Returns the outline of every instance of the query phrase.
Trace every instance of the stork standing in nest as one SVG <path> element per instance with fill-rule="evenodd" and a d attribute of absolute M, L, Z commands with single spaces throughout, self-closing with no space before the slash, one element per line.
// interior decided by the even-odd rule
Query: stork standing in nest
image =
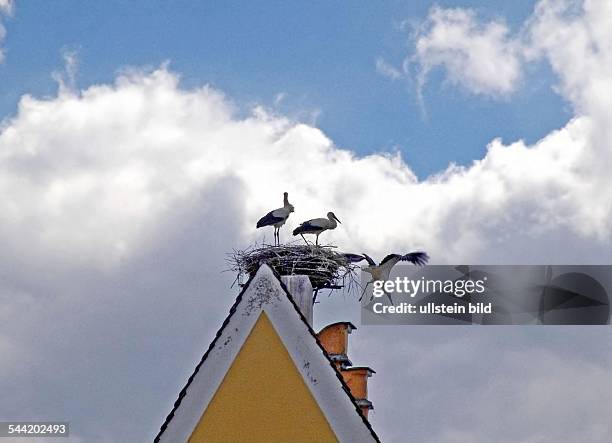
<path fill-rule="evenodd" d="M 333 212 L 328 212 L 327 218 L 320 218 L 309 220 L 304 222 L 292 232 L 294 236 L 301 235 L 305 242 L 308 244 L 303 234 L 311 234 L 316 235 L 316 240 L 315 244 L 318 245 L 318 241 L 319 235 L 323 232 L 327 230 L 335 229 L 340 221 Z"/>
<path fill-rule="evenodd" d="M 280 237 L 279 233 L 280 229 L 285 223 L 291 213 L 294 212 L 294 206 L 289 203 L 288 198 L 288 193 L 284 191 L 284 206 L 275 210 L 271 211 L 263 217 L 258 221 L 256 227 L 259 228 L 267 226 L 274 226 L 274 239 L 275 245 L 280 245 Z"/>

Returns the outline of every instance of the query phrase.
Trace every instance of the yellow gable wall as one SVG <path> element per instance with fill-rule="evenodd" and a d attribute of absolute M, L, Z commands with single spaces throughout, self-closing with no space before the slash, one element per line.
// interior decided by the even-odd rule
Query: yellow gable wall
<path fill-rule="evenodd" d="M 338 442 L 337 438 L 301 376 L 267 316 L 263 311 L 188 441 L 191 443 L 212 442 Z"/>

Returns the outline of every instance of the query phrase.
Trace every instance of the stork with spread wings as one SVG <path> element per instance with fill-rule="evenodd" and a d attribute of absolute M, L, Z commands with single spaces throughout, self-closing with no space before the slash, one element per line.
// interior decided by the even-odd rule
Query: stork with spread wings
<path fill-rule="evenodd" d="M 392 269 L 398 262 L 403 261 L 409 262 L 417 266 L 423 266 L 428 262 L 429 258 L 428 253 L 421 251 L 415 251 L 404 255 L 398 254 L 389 254 L 377 265 L 375 261 L 365 253 L 361 254 L 345 254 L 345 258 L 352 263 L 358 263 L 364 260 L 366 260 L 369 265 L 362 268 L 363 271 L 369 273 L 372 277 L 370 281 L 366 283 L 360 298 L 361 301 L 368 285 L 372 284 L 376 281 L 385 281 L 389 279 L 389 276 Z M 389 294 L 386 295 L 392 303 L 392 300 Z"/>

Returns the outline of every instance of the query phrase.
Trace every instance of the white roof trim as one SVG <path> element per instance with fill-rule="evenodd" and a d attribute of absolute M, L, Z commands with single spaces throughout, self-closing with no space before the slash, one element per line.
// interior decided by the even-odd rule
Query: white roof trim
<path fill-rule="evenodd" d="M 187 442 L 234 360 L 238 354 L 261 312 L 265 311 L 309 389 L 339 440 L 350 442 L 369 442 L 376 441 L 375 435 L 358 412 L 355 405 L 345 390 L 343 385 L 307 325 L 302 319 L 290 297 L 272 270 L 266 265 L 262 265 L 249 283 L 234 311 L 230 315 L 205 360 L 194 375 L 177 407 L 173 411 L 173 416 L 168 418 L 166 427 L 158 437 L 160 442 L 173 443 Z"/>

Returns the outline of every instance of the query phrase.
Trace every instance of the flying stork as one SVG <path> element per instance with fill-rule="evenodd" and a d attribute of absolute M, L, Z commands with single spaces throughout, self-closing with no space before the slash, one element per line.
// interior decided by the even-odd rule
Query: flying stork
<path fill-rule="evenodd" d="M 318 245 L 318 241 L 319 235 L 323 232 L 327 230 L 335 229 L 337 227 L 337 223 L 341 223 L 339 219 L 335 215 L 333 212 L 328 212 L 327 218 L 320 218 L 309 220 L 304 222 L 292 232 L 294 236 L 301 235 L 305 242 L 308 244 L 303 234 L 312 234 L 316 235 L 316 245 Z"/>
<path fill-rule="evenodd" d="M 256 227 L 259 228 L 267 226 L 274 226 L 274 235 L 275 245 L 280 244 L 280 240 L 279 231 L 281 226 L 284 225 L 290 214 L 290 213 L 294 212 L 294 206 L 289 203 L 288 198 L 288 193 L 284 191 L 284 203 L 283 207 L 271 211 L 263 217 L 258 221 Z"/>
<path fill-rule="evenodd" d="M 361 299 L 365 293 L 367 286 L 375 281 L 384 281 L 388 280 L 392 269 L 399 261 L 407 261 L 418 266 L 423 266 L 428 262 L 429 258 L 428 253 L 421 251 L 416 251 L 404 255 L 396 254 L 389 254 L 377 265 L 371 257 L 364 253 L 362 255 L 349 253 L 344 254 L 347 261 L 353 263 L 357 263 L 363 260 L 367 260 L 368 266 L 362 267 L 362 271 L 369 273 L 372 278 L 366 285 L 360 298 Z M 387 295 L 392 302 L 391 298 L 388 293 Z"/>

